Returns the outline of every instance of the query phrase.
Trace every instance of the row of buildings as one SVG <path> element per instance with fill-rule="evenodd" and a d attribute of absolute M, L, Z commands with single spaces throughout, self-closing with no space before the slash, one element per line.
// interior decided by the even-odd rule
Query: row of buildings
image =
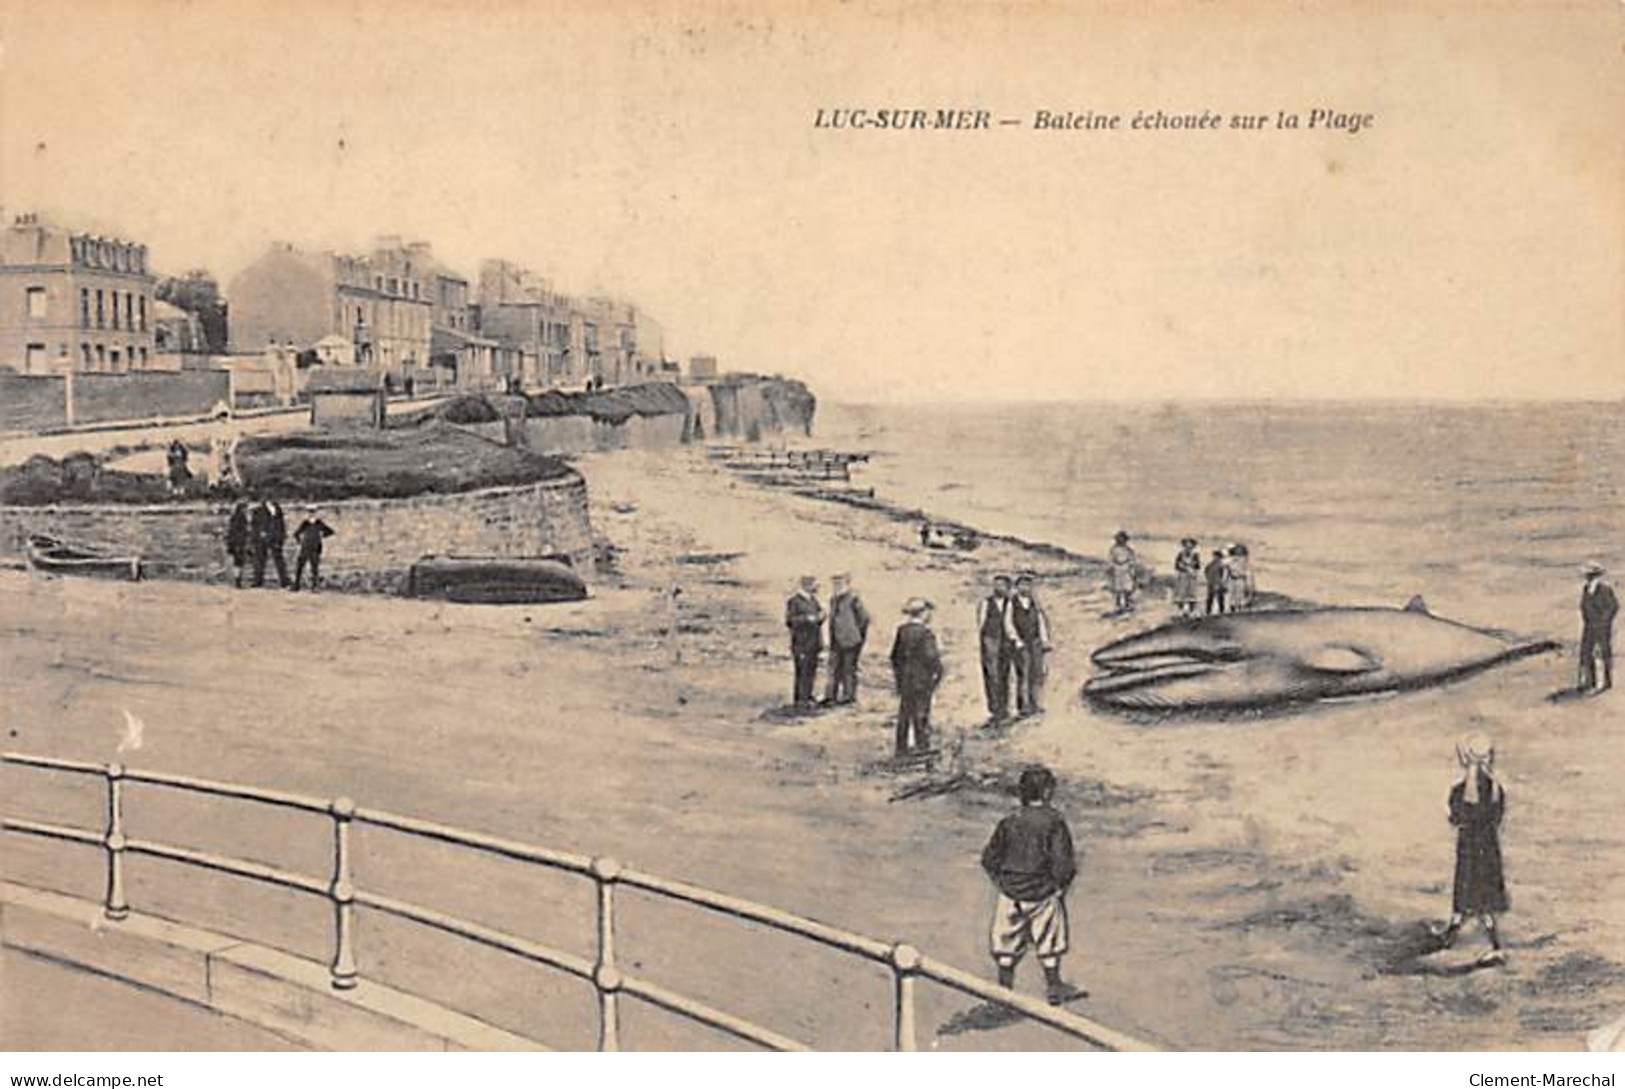
<path fill-rule="evenodd" d="M 663 330 L 645 311 L 621 299 L 564 295 L 542 276 L 510 261 L 485 261 L 474 284 L 438 260 L 428 244 L 386 235 L 365 254 L 304 251 L 280 242 L 232 278 L 226 290 L 230 353 L 237 358 L 282 353 L 303 362 L 369 368 L 402 386 L 533 389 L 630 383 L 676 368 L 665 360 Z M 195 317 L 158 299 L 145 245 L 52 226 L 26 214 L 17 218 L 0 238 L 0 366 L 24 373 L 176 369 L 197 359 L 203 339 Z"/>

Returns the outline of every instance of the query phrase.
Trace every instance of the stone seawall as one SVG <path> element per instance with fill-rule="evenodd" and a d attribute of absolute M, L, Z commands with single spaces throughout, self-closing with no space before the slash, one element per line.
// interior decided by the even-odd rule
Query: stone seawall
<path fill-rule="evenodd" d="M 528 485 L 398 499 L 355 499 L 319 504 L 320 516 L 336 531 L 323 554 L 323 581 L 336 588 L 377 592 L 398 592 L 412 563 L 429 554 L 514 557 L 567 554 L 579 570 L 590 572 L 592 545 L 587 485 L 577 472 L 566 476 Z M 0 554 L 22 556 L 29 536 L 37 533 L 122 555 L 140 554 L 147 570 L 155 576 L 220 582 L 232 575 L 223 540 L 231 507 L 212 503 L 179 503 L 145 506 L 102 505 L 0 506 Z M 304 506 L 286 506 L 289 536 L 287 552 L 290 574 L 296 549 L 290 535 L 304 515 Z"/>

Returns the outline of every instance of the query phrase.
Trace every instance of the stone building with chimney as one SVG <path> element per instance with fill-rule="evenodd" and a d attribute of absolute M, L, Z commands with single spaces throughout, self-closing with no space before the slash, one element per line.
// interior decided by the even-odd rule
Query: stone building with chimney
<path fill-rule="evenodd" d="M 68 229 L 45 222 L 36 215 L 24 213 L 0 234 L 0 365 L 25 374 L 57 374 L 69 371 L 124 372 L 152 365 L 155 279 L 148 268 L 146 245 Z"/>
<path fill-rule="evenodd" d="M 355 365 L 373 369 L 397 381 L 432 382 L 431 353 L 434 296 L 425 278 L 434 271 L 424 245 L 406 246 L 397 237 L 386 236 L 366 255 L 304 252 L 286 243 L 277 243 L 233 278 L 226 293 L 231 307 L 230 339 L 233 353 L 258 353 L 270 345 L 291 345 L 300 351 L 314 351 L 318 342 L 337 335 L 352 344 Z"/>

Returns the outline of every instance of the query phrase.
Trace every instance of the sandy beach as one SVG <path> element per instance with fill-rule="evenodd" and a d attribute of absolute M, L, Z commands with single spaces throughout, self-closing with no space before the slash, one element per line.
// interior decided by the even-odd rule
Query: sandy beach
<path fill-rule="evenodd" d="M 1625 764 L 1612 699 L 1560 704 L 1547 699 L 1572 673 L 1568 658 L 1540 657 L 1437 692 L 1250 721 L 1149 725 L 1095 715 L 1077 697 L 1094 646 L 1167 614 L 1158 601 L 1130 621 L 1110 620 L 1097 565 L 1081 557 L 992 540 L 972 554 L 927 551 L 895 516 L 745 483 L 696 452 L 584 456 L 597 528 L 611 560 L 588 603 L 518 609 L 273 593 L 174 583 L 104 584 L 0 572 L 0 688 L 8 747 L 69 757 L 113 760 L 127 709 L 148 723 L 143 749 L 119 756 L 132 764 L 324 794 L 636 864 L 920 948 L 987 973 L 984 931 L 991 895 L 976 854 L 1010 799 L 1000 788 L 1025 761 L 1054 766 L 1082 855 L 1069 974 L 1092 994 L 1078 1009 L 1114 1027 L 1182 1048 L 1570 1049 L 1625 1005 L 1625 949 L 1610 798 Z M 822 1047 L 884 1046 L 884 980 L 813 951 L 653 907 L 629 921 L 628 956 L 644 973 Z M 1491 717 L 1507 754 L 1510 965 L 1502 969 L 1443 975 L 1411 955 L 1422 925 L 1448 913 L 1452 837 L 1444 818 L 1453 743 L 1475 714 Z M 565 1047 L 590 1045 L 593 1016 L 585 988 L 385 922 L 363 920 L 361 970 Z M 579 887 L 438 855 L 430 878 L 404 844 L 366 837 L 361 882 L 561 944 L 586 946 L 589 919 Z M 791 680 L 781 609 L 797 575 L 849 571 L 874 617 L 858 705 L 804 718 L 784 713 Z M 1044 716 L 987 734 L 972 623 L 987 577 L 999 570 L 1034 570 L 1056 642 Z M 894 701 L 884 660 L 904 600 L 931 598 L 948 668 L 933 717 L 946 740 L 962 737 L 968 788 L 893 800 L 930 780 L 885 770 Z M 137 867 L 130 896 L 139 908 L 253 933 L 282 948 L 322 956 L 326 918 L 319 906 L 150 863 Z M 146 834 L 321 871 L 324 842 L 310 830 L 214 809 L 203 827 L 170 798 L 142 796 L 130 810 Z M 928 1047 L 1062 1047 L 1062 1038 L 927 990 L 921 1021 Z M 13 844 L 7 871 L 17 879 L 94 896 L 100 864 L 80 848 Z M 81 788 L 5 770 L 8 810 L 95 822 L 95 803 Z M 650 1012 L 631 1017 L 629 1046 L 703 1047 L 719 1042 Z M 1036 967 L 1024 965 L 1019 986 L 1036 991 Z"/>

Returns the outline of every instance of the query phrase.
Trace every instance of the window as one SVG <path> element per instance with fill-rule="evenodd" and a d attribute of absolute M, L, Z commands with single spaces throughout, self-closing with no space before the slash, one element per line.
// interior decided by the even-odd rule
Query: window
<path fill-rule="evenodd" d="M 111 310 L 111 327 L 114 329 L 120 329 L 120 313 L 121 309 L 120 298 L 120 294 L 117 290 L 110 292 Z"/>
<path fill-rule="evenodd" d="M 109 362 L 112 370 L 118 370 L 120 359 L 120 350 L 116 347 L 109 352 Z"/>
<path fill-rule="evenodd" d="M 97 369 L 102 369 L 106 362 L 106 352 L 105 345 L 99 344 L 96 347 L 96 359 Z"/>
<path fill-rule="evenodd" d="M 133 294 L 127 292 L 125 295 L 125 327 L 131 330 L 135 330 L 134 319 L 134 301 Z"/>
<path fill-rule="evenodd" d="M 105 327 L 104 299 L 104 292 L 101 288 L 96 290 L 96 324 L 97 328 L 101 328 Z M 100 345 L 97 350 L 100 351 Z"/>
<path fill-rule="evenodd" d="M 82 288 L 80 291 L 80 321 L 81 327 L 90 328 L 90 300 L 89 289 Z"/>
<path fill-rule="evenodd" d="M 26 301 L 26 312 L 29 319 L 44 319 L 47 315 L 47 300 L 45 288 L 38 286 L 30 286 L 25 289 Z"/>
<path fill-rule="evenodd" d="M 143 295 L 138 298 L 139 329 L 143 332 L 147 330 L 147 310 L 146 297 Z"/>
<path fill-rule="evenodd" d="M 86 342 L 81 345 L 81 351 L 83 367 L 87 370 L 91 367 L 93 358 L 91 346 Z"/>
<path fill-rule="evenodd" d="M 397 278 L 391 277 L 388 281 L 388 293 L 392 295 L 399 293 L 399 282 Z"/>
<path fill-rule="evenodd" d="M 26 346 L 26 373 L 33 374 L 45 373 L 46 369 L 46 344 L 32 343 Z"/>

